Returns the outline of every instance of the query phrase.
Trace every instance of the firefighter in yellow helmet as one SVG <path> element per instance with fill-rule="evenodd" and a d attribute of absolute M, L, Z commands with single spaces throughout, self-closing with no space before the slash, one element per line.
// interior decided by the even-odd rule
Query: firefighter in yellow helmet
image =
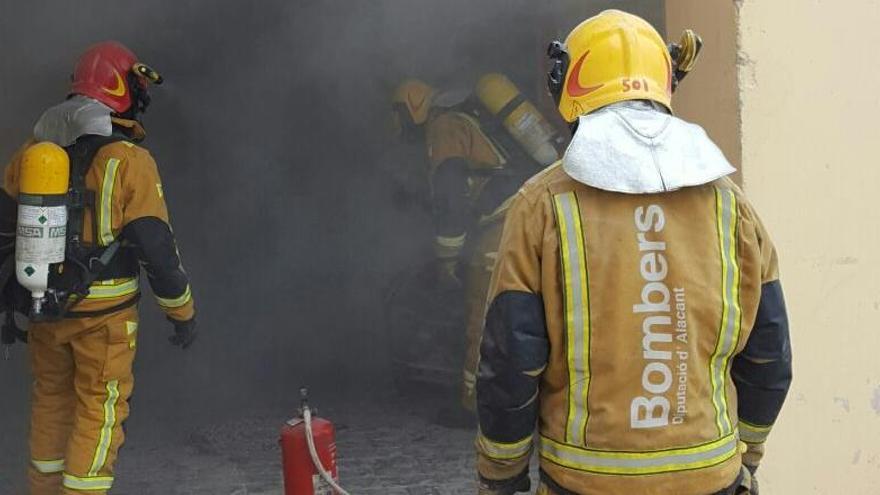
<path fill-rule="evenodd" d="M 412 141 L 424 136 L 429 160 L 429 179 L 436 233 L 435 242 L 439 283 L 445 287 L 465 285 L 466 353 L 463 372 L 462 402 L 467 409 L 474 410 L 477 361 L 487 293 L 508 201 L 526 179 L 558 159 L 556 134 L 547 121 L 506 76 L 490 72 L 479 79 L 474 92 L 439 92 L 419 80 L 406 80 L 396 91 L 394 99 L 395 118 L 403 138 Z"/>
<path fill-rule="evenodd" d="M 66 101 L 46 111 L 34 127 L 34 136 L 9 163 L 0 200 L 0 227 L 5 235 L 18 229 L 15 264 L 33 258 L 29 212 L 66 204 L 67 220 L 54 229 L 65 238 L 60 262 L 48 265 L 48 290 L 29 293 L 4 282 L 7 322 L 4 328 L 4 343 L 28 335 L 33 377 L 29 480 L 31 495 L 103 494 L 113 486 L 115 458 L 124 439 L 123 424 L 129 414 L 128 400 L 133 388 L 132 368 L 139 331 L 138 305 L 140 273 L 143 267 L 157 300 L 175 329 L 170 343 L 187 349 L 196 337 L 193 300 L 187 276 L 182 267 L 172 230 L 157 166 L 150 153 L 139 145 L 146 133 L 137 119 L 149 103 L 148 86 L 162 82 L 158 74 L 117 41 L 94 44 L 81 56 L 74 71 L 72 88 Z M 13 311 L 27 314 L 32 321 L 26 334 L 14 327 Z M 41 267 L 23 266 L 21 277 L 39 276 Z M 3 275 L 12 259 L 8 252 Z M 49 172 L 35 179 L 33 171 Z M 54 221 L 51 214 L 40 223 Z M 34 291 L 25 277 L 24 285 Z M 52 192 L 55 196 L 34 196 Z"/>
<path fill-rule="evenodd" d="M 577 128 L 563 160 L 530 180 L 517 195 L 508 211 L 490 292 L 477 385 L 480 430 L 477 441 L 480 494 L 509 494 L 529 489 L 528 464 L 534 447 L 539 451 L 541 474 L 540 494 L 691 495 L 757 493 L 751 478 L 763 454 L 763 445 L 782 406 L 792 377 L 789 332 L 774 246 L 750 202 L 728 176 L 735 170 L 701 128 L 671 116 L 672 85 L 689 69 L 699 43 L 689 32 L 681 46 L 674 46 L 675 64 L 659 34 L 641 18 L 611 9 L 581 23 L 564 42 L 551 45 L 552 68 L 548 82 L 563 117 Z"/>

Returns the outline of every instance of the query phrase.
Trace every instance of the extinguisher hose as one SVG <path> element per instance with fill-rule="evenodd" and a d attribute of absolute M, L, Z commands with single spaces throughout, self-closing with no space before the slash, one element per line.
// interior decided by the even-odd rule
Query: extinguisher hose
<path fill-rule="evenodd" d="M 323 480 L 334 489 L 337 495 L 351 495 L 341 487 L 326 470 L 323 466 L 316 450 L 312 427 L 312 414 L 309 407 L 305 406 L 302 411 L 305 424 L 305 430 L 308 447 L 314 466 Z"/>

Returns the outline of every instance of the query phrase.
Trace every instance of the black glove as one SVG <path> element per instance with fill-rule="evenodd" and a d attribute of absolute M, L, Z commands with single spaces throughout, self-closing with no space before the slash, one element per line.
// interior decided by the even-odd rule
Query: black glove
<path fill-rule="evenodd" d="M 174 330 L 175 334 L 168 339 L 171 344 L 175 346 L 179 346 L 184 350 L 190 347 L 197 337 L 198 333 L 196 329 L 196 323 L 195 318 L 185 321 L 178 321 L 169 317 L 167 318 L 174 326 Z"/>

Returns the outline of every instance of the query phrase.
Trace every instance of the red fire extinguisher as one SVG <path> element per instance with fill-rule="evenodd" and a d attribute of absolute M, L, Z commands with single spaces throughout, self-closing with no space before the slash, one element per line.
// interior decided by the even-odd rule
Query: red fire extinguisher
<path fill-rule="evenodd" d="M 308 404 L 306 388 L 301 390 L 302 402 L 299 417 L 289 420 L 282 428 L 280 438 L 282 453 L 285 495 L 349 495 L 338 486 L 337 456 L 334 425 L 329 421 L 318 417 L 312 418 L 312 412 Z"/>

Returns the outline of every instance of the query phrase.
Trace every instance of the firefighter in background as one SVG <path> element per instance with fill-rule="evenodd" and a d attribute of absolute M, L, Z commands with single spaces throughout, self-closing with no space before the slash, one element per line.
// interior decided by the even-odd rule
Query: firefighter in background
<path fill-rule="evenodd" d="M 659 34 L 643 19 L 612 9 L 582 23 L 563 42 L 551 44 L 549 85 L 564 119 L 577 130 L 562 160 L 528 182 L 510 205 L 490 291 L 477 387 L 480 430 L 477 442 L 480 494 L 509 494 L 529 489 L 528 466 L 534 444 L 539 449 L 542 494 L 661 494 L 692 495 L 757 493 L 752 477 L 762 457 L 764 442 L 782 407 L 792 377 L 789 332 L 774 246 L 751 204 L 728 176 L 735 170 L 701 128 L 671 116 L 672 87 L 683 66 L 694 61 L 693 36 L 684 36 L 685 46 L 675 48 L 677 70 Z"/>
<path fill-rule="evenodd" d="M 127 48 L 116 42 L 102 42 L 87 49 L 75 66 L 69 99 L 45 112 L 35 126 L 33 140 L 25 145 L 7 167 L 2 198 L 2 226 L 14 226 L 20 187 L 20 171 L 36 161 L 50 164 L 66 158 L 63 153 L 39 153 L 52 147 L 31 145 L 36 141 L 46 141 L 65 148 L 70 160 L 70 199 L 65 262 L 50 274 L 50 289 L 71 294 L 70 299 L 40 311 L 40 321 L 32 321 L 28 332 L 33 376 L 29 479 L 31 495 L 105 493 L 113 484 L 113 467 L 124 438 L 123 424 L 129 414 L 128 400 L 133 388 L 132 368 L 138 334 L 139 271 L 143 267 L 159 304 L 175 328 L 170 342 L 185 349 L 196 339 L 193 298 L 187 276 L 183 269 L 169 219 L 157 166 L 149 152 L 137 144 L 146 136 L 138 117 L 149 105 L 148 85 L 162 82 L 158 74 L 143 63 Z M 95 281 L 78 294 L 75 287 L 84 280 Z M 18 303 L 17 311 L 28 311 Z"/>
<path fill-rule="evenodd" d="M 463 372 L 462 402 L 466 409 L 473 411 L 475 407 L 476 370 L 487 293 L 508 201 L 526 179 L 558 159 L 556 133 L 534 106 L 524 98 L 514 84 L 503 74 L 491 73 L 480 78 L 473 93 L 439 92 L 422 81 L 409 80 L 400 85 L 393 98 L 395 119 L 405 140 L 412 142 L 423 138 L 426 144 L 429 163 L 428 173 L 435 230 L 435 252 L 437 263 L 437 281 L 440 286 L 450 288 L 465 286 L 466 328 L 466 353 Z"/>

